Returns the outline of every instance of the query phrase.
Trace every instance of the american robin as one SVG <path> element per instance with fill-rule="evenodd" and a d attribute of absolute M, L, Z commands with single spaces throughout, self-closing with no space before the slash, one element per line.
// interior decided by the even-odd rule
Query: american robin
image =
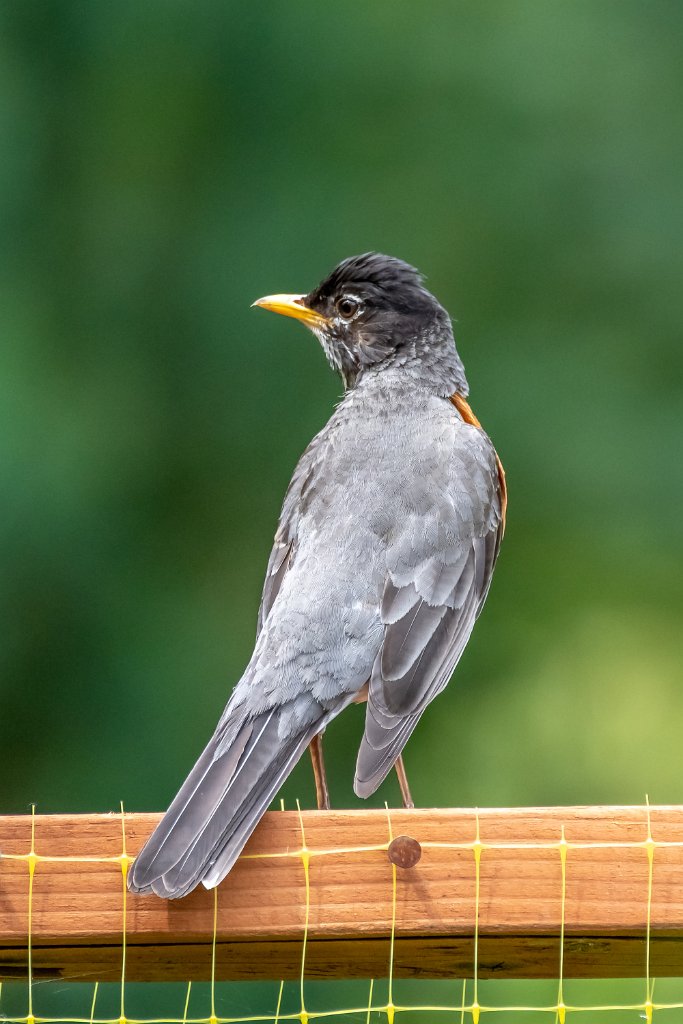
<path fill-rule="evenodd" d="M 360 798 L 372 794 L 396 764 L 405 804 L 412 805 L 400 753 L 429 703 L 444 689 L 462 653 L 487 594 L 504 529 L 506 502 L 504 473 L 493 446 L 467 403 L 468 386 L 447 312 L 426 289 L 417 270 L 396 258 L 370 253 L 346 259 L 309 295 L 271 295 L 253 304 L 298 319 L 313 331 L 344 383 L 345 394 L 329 421 L 302 455 L 287 491 L 267 570 L 253 655 L 231 696 L 214 733 L 167 812 L 133 864 L 129 877 L 130 890 L 173 898 L 189 893 L 200 881 L 209 889 L 224 879 L 268 805 L 307 747 L 311 747 L 319 807 L 329 806 L 320 739 L 327 724 L 353 701 L 367 699 L 364 733 L 357 758 L 354 788 Z"/>

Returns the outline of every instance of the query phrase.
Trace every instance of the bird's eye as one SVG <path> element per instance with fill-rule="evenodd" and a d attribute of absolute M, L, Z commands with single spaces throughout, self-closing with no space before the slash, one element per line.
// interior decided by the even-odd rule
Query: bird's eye
<path fill-rule="evenodd" d="M 336 306 L 337 312 L 345 319 L 350 319 L 359 311 L 359 302 L 355 299 L 348 297 L 342 297 L 337 301 Z"/>

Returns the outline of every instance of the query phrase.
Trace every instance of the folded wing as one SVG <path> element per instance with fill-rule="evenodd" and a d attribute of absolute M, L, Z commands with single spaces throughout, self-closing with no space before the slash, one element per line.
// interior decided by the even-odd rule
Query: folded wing
<path fill-rule="evenodd" d="M 468 427 L 455 458 L 451 488 L 425 501 L 424 486 L 388 549 L 387 576 L 380 608 L 384 631 L 382 647 L 374 663 L 369 689 L 364 736 L 359 750 L 354 789 L 362 797 L 372 794 L 388 774 L 428 703 L 445 688 L 462 654 L 487 594 L 500 544 L 503 527 L 503 494 L 495 454 L 485 433 Z"/>

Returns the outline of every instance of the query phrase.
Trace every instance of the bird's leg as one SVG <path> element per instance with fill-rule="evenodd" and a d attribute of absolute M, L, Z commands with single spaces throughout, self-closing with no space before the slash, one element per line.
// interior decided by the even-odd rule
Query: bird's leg
<path fill-rule="evenodd" d="M 401 792 L 404 808 L 410 809 L 415 807 L 411 794 L 408 782 L 402 755 L 399 755 L 395 763 L 395 768 Z"/>
<path fill-rule="evenodd" d="M 322 732 L 314 737 L 309 746 L 311 757 L 316 789 L 317 806 L 318 810 L 329 810 L 331 806 L 327 783 L 322 748 Z"/>

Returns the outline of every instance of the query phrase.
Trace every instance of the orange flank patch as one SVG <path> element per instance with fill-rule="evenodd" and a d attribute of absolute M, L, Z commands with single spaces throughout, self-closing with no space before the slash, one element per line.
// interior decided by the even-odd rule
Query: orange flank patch
<path fill-rule="evenodd" d="M 474 413 L 464 396 L 455 393 L 449 398 L 462 417 L 463 421 L 480 429 L 483 429 L 480 422 Z M 507 489 L 505 472 L 500 459 L 496 452 L 496 457 L 499 481 L 501 500 L 502 528 L 502 532 L 504 532 L 506 519 L 507 505 Z"/>
<path fill-rule="evenodd" d="M 465 422 L 481 429 L 481 424 L 471 408 L 465 397 L 455 392 L 449 399 L 457 409 Z"/>

